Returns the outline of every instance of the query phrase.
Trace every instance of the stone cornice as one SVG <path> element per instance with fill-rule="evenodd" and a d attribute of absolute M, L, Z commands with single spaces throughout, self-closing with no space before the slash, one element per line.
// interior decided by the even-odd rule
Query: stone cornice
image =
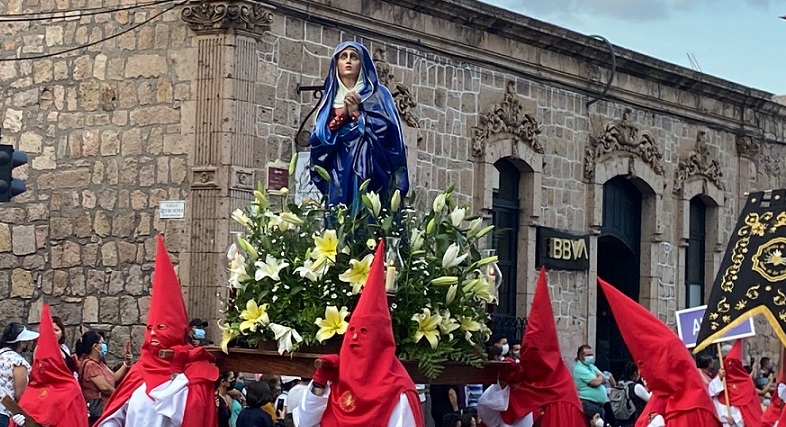
<path fill-rule="evenodd" d="M 269 30 L 274 18 L 272 11 L 261 3 L 250 0 L 190 0 L 181 11 L 181 19 L 195 32 L 199 34 L 221 32 L 232 30 L 258 36 Z"/>
<path fill-rule="evenodd" d="M 255 0 L 275 7 L 279 13 L 297 16 L 315 23 L 402 45 L 459 59 L 468 63 L 513 74 L 591 96 L 596 94 L 600 85 L 591 79 L 592 67 L 598 67 L 603 74 L 610 61 L 610 53 L 607 46 L 599 40 L 559 27 L 472 0 L 444 0 L 433 2 L 406 0 L 345 0 L 341 2 L 326 0 Z M 760 121 L 752 113 L 786 117 L 786 107 L 773 101 L 770 93 L 750 88 L 655 59 L 623 48 L 615 47 L 617 62 L 617 76 L 611 90 L 604 99 L 625 103 L 637 109 L 649 110 L 735 133 Z M 786 142 L 784 130 L 779 128 L 765 135 L 765 141 Z M 570 63 L 578 72 L 569 72 L 562 62 Z M 526 46 L 534 46 L 544 51 L 526 50 Z M 542 51 L 558 53 L 550 56 Z"/>

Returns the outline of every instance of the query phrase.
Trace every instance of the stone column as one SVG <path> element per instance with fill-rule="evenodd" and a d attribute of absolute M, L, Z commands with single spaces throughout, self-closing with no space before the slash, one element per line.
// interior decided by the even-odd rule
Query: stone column
<path fill-rule="evenodd" d="M 218 295 L 225 299 L 227 261 L 225 255 L 230 239 L 230 231 L 240 229 L 230 221 L 231 211 L 248 203 L 254 195 L 253 145 L 255 141 L 253 100 L 257 66 L 257 49 L 263 33 L 269 29 L 273 21 L 273 14 L 268 6 L 245 0 L 193 0 L 182 9 L 181 18 L 196 33 L 192 44 L 196 49 L 196 76 L 194 92 L 194 144 L 191 168 L 191 185 L 187 202 L 190 222 L 190 249 L 181 262 L 180 276 L 184 287 L 190 316 L 211 320 L 211 325 L 219 317 L 220 301 Z M 214 335 L 217 328 L 209 328 Z"/>

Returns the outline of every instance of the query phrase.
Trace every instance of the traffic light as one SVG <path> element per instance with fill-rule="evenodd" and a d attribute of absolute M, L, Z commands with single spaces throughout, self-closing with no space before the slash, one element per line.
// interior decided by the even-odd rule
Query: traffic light
<path fill-rule="evenodd" d="M 0 203 L 5 202 L 10 202 L 11 198 L 25 192 L 26 188 L 24 181 L 12 177 L 12 173 L 13 169 L 27 163 L 27 155 L 24 151 L 16 150 L 10 145 L 0 145 Z"/>

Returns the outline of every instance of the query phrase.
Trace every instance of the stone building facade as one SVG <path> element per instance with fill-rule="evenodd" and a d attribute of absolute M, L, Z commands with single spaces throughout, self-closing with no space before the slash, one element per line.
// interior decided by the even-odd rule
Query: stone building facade
<path fill-rule="evenodd" d="M 0 62 L 2 140 L 28 152 L 32 160 L 21 170 L 29 190 L 0 209 L 0 310 L 5 318 L 37 323 L 38 307 L 46 300 L 67 323 L 70 342 L 81 324 L 110 332 L 110 350 L 118 354 L 127 336 L 139 347 L 147 308 L 156 234 L 163 233 L 177 263 L 192 316 L 217 320 L 226 278 L 225 251 L 235 227 L 229 219 L 232 211 L 250 200 L 256 181 L 266 182 L 266 165 L 303 150 L 296 133 L 316 101 L 311 93 L 297 87 L 319 85 L 326 74 L 334 46 L 344 40 L 361 40 L 373 54 L 382 80 L 394 93 L 405 128 L 411 180 L 430 198 L 453 182 L 461 199 L 494 222 L 505 208 L 514 215 L 513 268 L 506 300 L 510 315 L 526 316 L 534 290 L 538 227 L 551 227 L 589 236 L 589 269 L 582 271 L 553 270 L 549 274 L 552 301 L 566 358 L 580 344 L 610 337 L 598 293 L 596 278 L 626 244 L 629 268 L 620 278 L 628 292 L 669 325 L 675 323 L 675 311 L 688 305 L 687 274 L 697 275 L 689 260 L 700 256 L 701 299 L 707 296 L 746 192 L 786 186 L 786 106 L 774 102 L 772 95 L 676 66 L 560 28 L 470 0 L 448 0 L 429 3 L 408 1 L 202 0 L 133 8 L 127 0 L 12 0 L 0 6 L 0 14 L 32 14 L 47 19 L 0 23 L 3 40 L 1 58 L 31 58 Z M 776 356 L 779 344 L 763 320 L 758 319 L 759 337 L 750 341 L 752 354 Z M 160 219 L 159 204 L 171 200 L 187 201 L 183 219 Z M 615 200 L 627 201 L 638 217 L 615 228 Z M 694 212 L 702 212 L 701 252 L 690 226 Z M 500 181 L 517 184 L 503 191 Z"/>

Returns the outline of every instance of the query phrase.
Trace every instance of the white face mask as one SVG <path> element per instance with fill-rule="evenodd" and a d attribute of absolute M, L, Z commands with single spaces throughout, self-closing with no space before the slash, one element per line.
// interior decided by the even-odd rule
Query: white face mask
<path fill-rule="evenodd" d="M 502 356 L 504 356 L 508 354 L 509 350 L 509 343 L 508 345 L 507 343 L 502 345 Z"/>
<path fill-rule="evenodd" d="M 604 420 L 599 418 L 594 423 L 595 427 L 604 427 L 605 425 Z"/>

